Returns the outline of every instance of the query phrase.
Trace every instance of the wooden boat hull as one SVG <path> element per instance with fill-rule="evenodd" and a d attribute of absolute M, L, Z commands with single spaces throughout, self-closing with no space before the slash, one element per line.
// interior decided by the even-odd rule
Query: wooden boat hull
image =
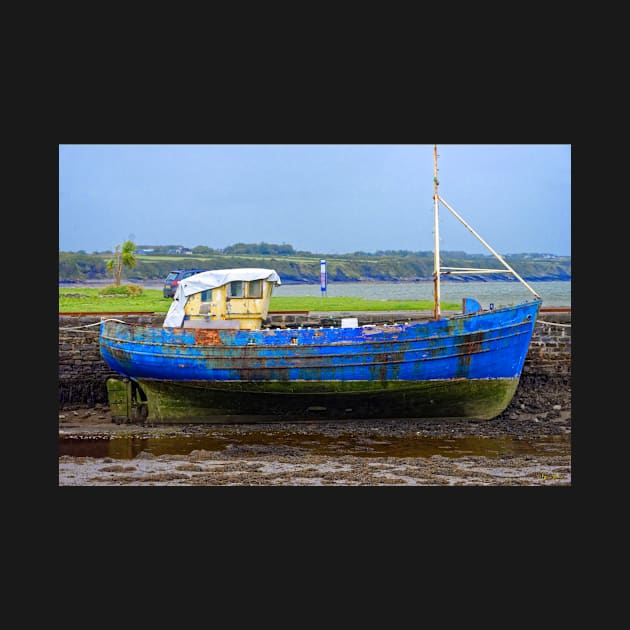
<path fill-rule="evenodd" d="M 139 407 L 146 422 L 241 422 L 277 420 L 387 418 L 465 418 L 490 419 L 500 414 L 508 405 L 516 390 L 540 305 L 538 300 L 515 306 L 439 320 L 379 327 L 254 330 L 250 331 L 159 328 L 106 321 L 101 323 L 100 342 L 102 356 L 111 368 L 130 380 L 135 389 L 125 396 Z"/>
<path fill-rule="evenodd" d="M 125 419 L 133 419 L 155 423 L 209 423 L 295 421 L 324 419 L 333 420 L 351 420 L 377 418 L 464 418 L 491 419 L 501 413 L 510 402 L 518 385 L 518 378 L 508 379 L 442 380 L 414 383 L 401 381 L 388 383 L 383 387 L 377 383 L 372 387 L 365 387 L 365 383 L 344 382 L 340 392 L 311 383 L 277 384 L 262 384 L 258 387 L 243 389 L 235 383 L 217 383 L 210 385 L 204 381 L 165 381 L 142 379 L 136 381 L 146 399 L 146 411 L 141 407 L 134 413 L 133 404 L 129 406 Z"/>

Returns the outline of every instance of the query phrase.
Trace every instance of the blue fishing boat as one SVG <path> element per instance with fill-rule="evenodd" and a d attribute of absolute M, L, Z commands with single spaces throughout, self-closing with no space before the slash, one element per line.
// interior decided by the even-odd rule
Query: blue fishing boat
<path fill-rule="evenodd" d="M 267 324 L 268 307 L 273 288 L 282 281 L 274 270 L 256 268 L 213 270 L 194 275 L 181 282 L 162 326 L 133 325 L 113 320 L 101 321 L 99 338 L 102 357 L 122 378 L 107 379 L 110 407 L 115 420 L 154 423 L 192 422 L 211 423 L 317 419 L 422 418 L 492 419 L 507 407 L 517 388 L 542 299 L 438 194 L 437 147 L 434 147 L 434 215 L 435 221 L 434 310 L 425 321 L 412 321 L 390 325 L 358 325 L 357 318 L 344 318 L 337 327 L 277 328 Z M 440 308 L 440 278 L 442 274 L 491 273 L 512 273 L 534 296 L 521 304 L 485 309 L 472 298 L 463 301 L 462 313 L 443 315 Z M 441 267 L 439 260 L 438 203 L 442 203 L 502 262 L 502 270 Z"/>

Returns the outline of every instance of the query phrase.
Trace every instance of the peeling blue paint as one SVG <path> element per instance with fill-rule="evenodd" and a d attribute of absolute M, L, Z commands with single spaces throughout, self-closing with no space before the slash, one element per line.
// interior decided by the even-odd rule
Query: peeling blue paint
<path fill-rule="evenodd" d="M 212 330 L 212 337 L 204 337 L 205 331 L 130 325 L 109 321 L 101 323 L 100 344 L 102 356 L 112 369 L 126 376 L 176 380 L 246 381 L 285 380 L 325 381 L 332 380 L 423 380 L 451 378 L 498 378 L 519 376 L 524 362 L 540 302 L 535 301 L 489 312 L 433 321 L 376 327 L 306 329 L 234 330 Z"/>
<path fill-rule="evenodd" d="M 361 382 L 377 382 L 384 386 L 390 383 L 491 379 L 519 379 L 541 302 L 537 301 L 434 321 L 350 328 L 272 329 L 250 330 L 208 330 L 164 328 L 104 321 L 100 328 L 101 355 L 112 369 L 133 380 L 205 383 L 209 386 L 240 383 L 312 383 L 309 395 L 328 391 L 333 383 L 357 383 L 357 391 Z"/>

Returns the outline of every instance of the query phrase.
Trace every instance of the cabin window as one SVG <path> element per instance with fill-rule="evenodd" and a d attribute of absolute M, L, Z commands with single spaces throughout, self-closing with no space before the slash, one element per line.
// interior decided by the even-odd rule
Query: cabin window
<path fill-rule="evenodd" d="M 228 293 L 228 297 L 233 298 L 244 298 L 244 281 L 232 281 L 229 285 Z"/>
<path fill-rule="evenodd" d="M 262 280 L 258 279 L 259 280 L 254 280 L 249 282 L 248 291 L 248 298 L 262 298 Z"/>
<path fill-rule="evenodd" d="M 201 302 L 212 302 L 213 292 L 212 288 L 207 290 L 200 293 L 200 298 Z"/>

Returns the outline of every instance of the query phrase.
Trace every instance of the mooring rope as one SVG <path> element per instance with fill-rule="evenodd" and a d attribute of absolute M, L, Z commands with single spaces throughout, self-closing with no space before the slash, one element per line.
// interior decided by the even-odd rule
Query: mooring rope
<path fill-rule="evenodd" d="M 537 324 L 538 323 L 555 326 L 564 327 L 571 327 L 571 324 L 565 324 L 541 320 L 537 320 Z"/>
<path fill-rule="evenodd" d="M 81 330 L 84 332 L 97 332 L 95 331 L 87 331 L 83 329 L 95 326 L 100 326 L 101 323 L 105 321 L 111 321 L 120 323 L 127 324 L 127 322 L 120 320 L 111 318 L 107 318 L 94 323 L 76 327 L 60 327 L 59 330 Z"/>
<path fill-rule="evenodd" d="M 60 327 L 59 330 L 83 330 L 83 329 L 95 326 L 100 326 L 102 321 L 111 321 L 125 324 L 129 323 L 124 321 L 112 318 L 108 318 L 91 324 L 87 324 L 82 326 L 76 327 Z M 571 327 L 571 324 L 567 324 L 552 322 L 547 321 L 538 319 L 537 323 L 555 326 L 564 327 Z M 85 332 L 93 332 L 91 331 L 82 331 Z"/>

